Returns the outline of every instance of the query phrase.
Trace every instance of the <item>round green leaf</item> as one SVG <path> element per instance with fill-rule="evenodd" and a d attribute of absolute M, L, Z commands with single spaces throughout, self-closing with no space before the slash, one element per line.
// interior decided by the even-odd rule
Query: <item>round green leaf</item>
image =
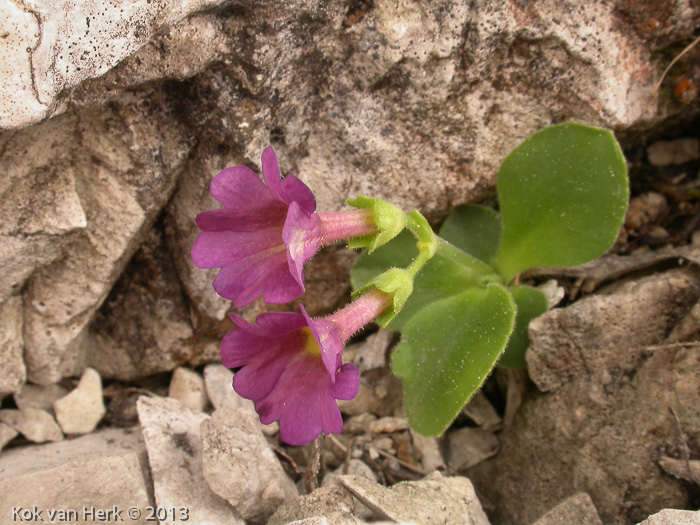
<path fill-rule="evenodd" d="M 509 289 L 515 301 L 517 312 L 514 328 L 505 350 L 498 363 L 511 369 L 525 369 L 527 365 L 525 358 L 526 351 L 529 346 L 528 328 L 530 321 L 549 310 L 548 298 L 537 289 L 526 286 L 516 286 Z"/>
<path fill-rule="evenodd" d="M 406 323 L 402 331 L 402 340 L 393 354 L 393 371 L 402 381 L 404 389 L 404 409 L 412 427 L 421 434 L 428 436 L 440 436 L 486 379 L 504 348 L 514 325 L 515 307 L 511 294 L 500 285 L 492 284 L 485 288 L 474 287 L 448 298 L 434 302 L 421 310 Z"/>
<path fill-rule="evenodd" d="M 538 266 L 569 267 L 592 260 L 601 255 L 613 244 L 624 219 L 628 201 L 628 184 L 626 163 L 618 144 L 611 131 L 572 123 L 550 127 L 528 138 L 507 157 L 500 168 L 497 186 L 503 230 L 500 247 L 495 259 L 496 267 L 507 280 L 526 269 Z"/>
<path fill-rule="evenodd" d="M 470 204 L 457 206 L 447 217 L 440 230 L 440 236 L 454 245 L 471 255 L 487 263 L 495 256 L 500 242 L 501 232 L 501 223 L 498 213 L 491 208 Z"/>
<path fill-rule="evenodd" d="M 402 309 L 386 327 L 392 330 L 402 330 L 405 323 L 418 312 L 435 301 L 460 293 L 467 288 L 476 284 L 476 276 L 470 269 L 440 257 L 432 257 L 414 279 L 412 292 Z M 373 278 L 392 267 L 408 267 L 418 253 L 415 236 L 406 231 L 385 245 L 380 247 L 371 254 L 364 253 L 360 255 L 351 270 L 351 281 L 353 290 L 359 290 Z"/>

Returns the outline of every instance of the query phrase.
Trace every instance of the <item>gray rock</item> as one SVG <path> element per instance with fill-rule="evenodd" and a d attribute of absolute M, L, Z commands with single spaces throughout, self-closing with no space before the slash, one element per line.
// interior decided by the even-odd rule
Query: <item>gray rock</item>
<path fill-rule="evenodd" d="M 24 383 L 26 378 L 26 371 L 23 359 L 23 343 L 22 332 L 23 324 L 22 301 L 20 296 L 13 296 L 0 305 L 0 369 L 2 373 L 0 377 L 0 400 L 6 395 L 18 391 Z"/>
<path fill-rule="evenodd" d="M 696 138 L 683 138 L 670 141 L 656 141 L 647 148 L 647 157 L 650 164 L 659 167 L 663 167 L 671 165 L 680 165 L 700 158 L 700 141 Z"/>
<path fill-rule="evenodd" d="M 322 486 L 325 487 L 333 484 L 337 484 L 341 483 L 341 477 L 346 475 L 362 477 L 374 482 L 378 481 L 375 473 L 367 464 L 360 460 L 352 458 L 346 465 L 342 465 L 336 469 L 336 470 L 325 475 L 323 479 Z"/>
<path fill-rule="evenodd" d="M 344 352 L 347 361 L 351 361 L 357 366 L 361 373 L 376 368 L 383 368 L 386 364 L 386 358 L 387 350 L 397 334 L 389 330 L 379 329 L 376 333 L 371 335 L 364 341 L 348 347 Z"/>
<path fill-rule="evenodd" d="M 231 504 L 244 520 L 259 523 L 270 517 L 281 504 L 298 496 L 297 488 L 285 473 L 282 466 L 262 434 L 258 420 L 245 409 L 220 409 L 215 411 L 212 417 L 203 421 L 201 425 L 203 469 L 204 476 L 212 490 Z"/>
<path fill-rule="evenodd" d="M 4 448 L 6 444 L 10 442 L 15 437 L 20 433 L 13 428 L 3 423 L 0 423 L 0 452 Z"/>
<path fill-rule="evenodd" d="M 639 525 L 700 525 L 700 511 L 695 511 L 672 509 L 663 509 L 638 524 Z"/>
<path fill-rule="evenodd" d="M 200 426 L 203 421 L 209 418 L 206 414 L 189 409 L 174 399 L 142 396 L 138 399 L 137 408 L 141 427 L 148 454 L 148 459 L 153 479 L 155 501 L 158 506 L 169 508 L 185 507 L 189 509 L 190 520 L 195 523 L 207 522 L 217 524 L 244 524 L 230 505 L 211 490 L 205 479 L 202 467 L 202 444 L 200 436 Z"/>
<path fill-rule="evenodd" d="M 49 412 L 53 412 L 53 403 L 59 399 L 67 395 L 69 391 L 59 384 L 41 385 L 35 385 L 28 383 L 12 396 L 18 408 L 22 409 L 27 408 L 35 408 Z"/>
<path fill-rule="evenodd" d="M 0 508 L 9 511 L 13 506 L 31 510 L 36 506 L 42 513 L 44 521 L 50 521 L 47 509 L 76 509 L 78 519 L 66 520 L 72 522 L 91 523 L 97 520 L 83 519 L 83 508 L 108 509 L 121 508 L 124 523 L 147 523 L 147 505 L 154 505 L 149 493 L 150 481 L 143 442 L 138 429 L 108 429 L 77 439 L 39 446 L 20 447 L 7 450 L 0 456 Z M 130 520 L 126 510 L 131 506 L 139 508 L 142 513 L 141 519 Z"/>
<path fill-rule="evenodd" d="M 208 398 L 205 389 L 204 379 L 195 371 L 187 368 L 179 367 L 174 370 L 169 387 L 169 397 L 177 400 L 189 408 L 196 411 L 203 411 L 208 403 Z"/>
<path fill-rule="evenodd" d="M 343 525 L 357 525 L 365 522 L 354 513 L 356 503 L 351 493 L 342 485 L 333 485 L 317 489 L 310 494 L 295 499 L 280 506 L 269 520 L 267 525 L 283 525 L 308 519 L 326 519 L 328 523 Z"/>
<path fill-rule="evenodd" d="M 436 472 L 419 481 L 398 483 L 390 488 L 382 486 L 360 477 L 346 476 L 342 477 L 342 484 L 365 505 L 374 511 L 376 517 L 387 520 L 423 523 L 472 523 L 476 525 L 489 525 L 489 521 L 484 512 L 469 479 L 460 476 L 452 477 L 444 477 Z"/>
<path fill-rule="evenodd" d="M 48 441 L 59 441 L 63 439 L 63 435 L 61 430 L 52 416 L 47 412 L 42 410 L 31 408 L 25 408 L 20 410 L 10 409 L 0 410 L 0 421 L 18 431 L 28 439 L 36 443 L 42 443 Z"/>
<path fill-rule="evenodd" d="M 372 433 L 378 434 L 381 433 L 388 433 L 406 430 L 409 428 L 408 420 L 405 418 L 387 416 L 371 422 L 368 426 L 368 430 Z"/>
<path fill-rule="evenodd" d="M 93 431 L 106 413 L 102 392 L 102 383 L 99 374 L 93 369 L 87 368 L 84 372 L 77 387 L 67 395 L 56 401 L 53 405 L 57 421 L 65 434 L 87 434 Z"/>
<path fill-rule="evenodd" d="M 579 493 L 568 498 L 548 512 L 532 524 L 535 525 L 566 525 L 575 523 L 582 525 L 602 525 L 602 522 L 592 501 L 589 495 L 585 493 Z"/>
<path fill-rule="evenodd" d="M 502 419 L 498 414 L 493 406 L 483 393 L 479 390 L 474 395 L 463 409 L 463 413 L 469 417 L 475 423 L 481 428 L 487 431 L 493 432 L 501 429 L 502 423 Z"/>
<path fill-rule="evenodd" d="M 530 523 L 570 495 L 583 491 L 589 494 L 603 523 L 623 522 L 636 523 L 665 507 L 687 508 L 693 500 L 691 485 L 663 472 L 658 465 L 660 447 L 665 442 L 674 449 L 684 446 L 678 440 L 678 428 L 682 429 L 688 446 L 693 449 L 700 444 L 700 393 L 697 388 L 700 357 L 697 346 L 676 343 L 667 339 L 678 325 L 693 317 L 693 310 L 700 297 L 700 282 L 693 271 L 673 270 L 622 284 L 583 299 L 566 308 L 548 312 L 531 324 L 530 372 L 535 383 L 550 393 L 526 396 L 510 430 L 504 437 L 499 453 L 469 470 L 469 476 L 488 500 L 499 502 L 494 511 L 494 520 L 517 523 Z"/>
<path fill-rule="evenodd" d="M 420 461 L 424 471 L 430 473 L 436 470 L 444 470 L 446 466 L 444 459 L 440 450 L 440 446 L 438 440 L 433 437 L 425 437 L 411 429 L 411 435 L 414 448 L 420 453 Z"/>
<path fill-rule="evenodd" d="M 222 365 L 217 363 L 208 364 L 204 369 L 204 379 L 207 394 L 215 409 L 230 409 L 245 408 L 252 413 L 254 412 L 254 406 L 252 401 L 240 397 L 233 389 L 232 383 L 233 379 L 233 372 Z"/>
<path fill-rule="evenodd" d="M 447 432 L 448 460 L 448 465 L 453 469 L 457 471 L 471 467 L 492 456 L 496 453 L 500 444 L 498 437 L 493 433 L 480 428 L 465 427 Z"/>

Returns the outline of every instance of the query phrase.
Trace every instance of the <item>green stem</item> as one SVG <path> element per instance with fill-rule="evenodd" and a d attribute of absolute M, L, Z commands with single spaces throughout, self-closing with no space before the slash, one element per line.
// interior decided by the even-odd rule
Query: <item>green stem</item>
<path fill-rule="evenodd" d="M 491 266 L 461 250 L 444 239 L 436 235 L 435 237 L 437 241 L 436 254 L 455 263 L 463 266 L 482 276 L 496 274 L 496 272 Z"/>

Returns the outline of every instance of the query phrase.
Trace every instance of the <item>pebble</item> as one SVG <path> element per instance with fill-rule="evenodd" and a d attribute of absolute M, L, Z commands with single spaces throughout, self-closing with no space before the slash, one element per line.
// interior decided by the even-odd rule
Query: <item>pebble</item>
<path fill-rule="evenodd" d="M 478 426 L 490 432 L 500 430 L 502 426 L 502 419 L 498 414 L 493 406 L 480 389 L 470 400 L 468 404 L 464 407 L 463 412 L 466 415 Z"/>
<path fill-rule="evenodd" d="M 424 471 L 429 473 L 438 470 L 444 470 L 446 466 L 444 459 L 440 450 L 440 447 L 437 439 L 433 437 L 426 437 L 411 429 L 410 433 L 412 438 L 414 448 L 420 453 L 420 462 Z"/>
<path fill-rule="evenodd" d="M 453 469 L 457 471 L 471 467 L 492 456 L 496 453 L 500 444 L 498 437 L 494 434 L 481 428 L 466 427 L 450 431 L 447 436 L 448 448 L 448 465 Z"/>
<path fill-rule="evenodd" d="M 406 430 L 409 428 L 408 419 L 404 418 L 387 416 L 379 419 L 368 424 L 368 428 L 371 433 L 388 433 Z"/>
<path fill-rule="evenodd" d="M 71 392 L 53 403 L 53 407 L 56 414 L 56 418 L 64 433 L 69 434 L 88 434 L 94 430 L 106 413 L 102 392 L 102 386 L 101 379 L 97 371 L 91 368 L 86 368 L 77 387 Z"/>
<path fill-rule="evenodd" d="M 204 369 L 204 379 L 206 392 L 212 404 L 215 409 L 227 409 L 246 408 L 254 413 L 254 405 L 252 401 L 240 397 L 233 389 L 232 383 L 233 379 L 233 372 L 219 363 L 208 364 Z"/>
<path fill-rule="evenodd" d="M 205 387 L 205 382 L 201 375 L 195 371 L 188 368 L 180 367 L 174 370 L 169 387 L 169 397 L 177 400 L 189 408 L 196 411 L 204 411 L 208 402 L 208 398 Z"/>
<path fill-rule="evenodd" d="M 4 448 L 6 444 L 10 442 L 15 437 L 19 434 L 18 431 L 7 425 L 3 423 L 0 423 L 0 452 Z"/>
<path fill-rule="evenodd" d="M 61 430 L 52 416 L 47 412 L 42 410 L 31 408 L 23 409 L 8 409 L 0 410 L 0 421 L 19 432 L 32 442 L 41 443 L 48 441 L 59 441 L 63 439 L 63 435 Z"/>
<path fill-rule="evenodd" d="M 298 492 L 293 482 L 286 474 L 277 457 L 262 433 L 257 419 L 246 410 L 241 408 L 233 410 L 223 409 L 215 411 L 211 418 L 201 422 L 203 474 L 212 490 L 227 501 L 235 508 L 242 518 L 248 521 L 261 522 L 269 518 L 283 502 L 298 497 Z"/>
<path fill-rule="evenodd" d="M 27 383 L 17 392 L 12 396 L 18 408 L 33 408 L 53 412 L 53 403 L 59 399 L 67 395 L 69 391 L 61 385 L 56 384 L 52 384 L 44 386 Z"/>
<path fill-rule="evenodd" d="M 658 167 L 663 167 L 671 165 L 680 165 L 700 158 L 700 140 L 693 138 L 681 138 L 676 140 L 666 141 L 656 141 L 647 148 L 647 157 L 651 165 Z"/>
<path fill-rule="evenodd" d="M 581 525 L 602 525 L 602 522 L 590 497 L 587 493 L 581 492 L 566 499 L 537 520 L 533 525 L 557 525 L 571 523 L 575 523 Z"/>

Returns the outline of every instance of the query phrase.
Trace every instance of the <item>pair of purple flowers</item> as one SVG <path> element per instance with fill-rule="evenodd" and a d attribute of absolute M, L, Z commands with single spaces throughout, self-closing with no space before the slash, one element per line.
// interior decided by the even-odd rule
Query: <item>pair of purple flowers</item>
<path fill-rule="evenodd" d="M 244 165 L 225 169 L 213 179 L 210 194 L 224 207 L 200 213 L 195 219 L 201 231 L 193 246 L 191 255 L 196 267 L 221 269 L 213 283 L 216 292 L 240 309 L 262 296 L 267 303 L 281 304 L 297 299 L 305 291 L 303 267 L 321 246 L 342 239 L 371 236 L 379 233 L 373 212 L 367 209 L 336 213 L 318 214 L 312 191 L 294 176 L 281 177 L 277 159 L 271 147 L 262 153 L 263 183 L 255 173 Z M 321 433 L 341 433 L 342 419 L 336 403 L 336 399 L 353 399 L 359 390 L 359 372 L 353 364 L 342 364 L 343 345 L 355 332 L 391 307 L 392 296 L 374 288 L 345 308 L 326 318 L 310 318 L 300 304 L 302 313 L 262 313 L 252 325 L 238 315 L 229 314 L 237 328 L 224 337 L 221 347 L 222 364 L 230 368 L 241 368 L 234 376 L 233 387 L 238 394 L 253 401 L 262 423 L 268 424 L 279 419 L 281 439 L 290 445 L 301 445 L 311 442 Z"/>

